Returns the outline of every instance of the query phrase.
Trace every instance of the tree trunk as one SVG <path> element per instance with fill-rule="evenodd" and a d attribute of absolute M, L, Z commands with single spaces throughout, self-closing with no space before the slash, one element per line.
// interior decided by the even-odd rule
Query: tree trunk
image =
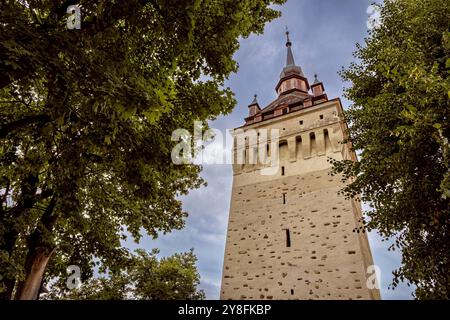
<path fill-rule="evenodd" d="M 46 247 L 37 247 L 30 251 L 26 258 L 25 271 L 26 275 L 25 280 L 20 283 L 17 289 L 15 296 L 15 300 L 34 300 L 38 299 L 38 297 L 44 274 L 49 260 L 53 252 L 53 251 Z"/>
<path fill-rule="evenodd" d="M 11 261 L 19 234 L 17 227 L 14 222 L 27 214 L 29 209 L 39 200 L 36 194 L 38 182 L 39 182 L 38 175 L 30 174 L 21 182 L 21 198 L 19 201 L 14 207 L 8 208 L 7 198 L 10 190 L 10 182 L 8 181 L 1 202 L 8 209 L 4 210 L 0 209 L 0 223 L 7 231 L 0 239 L 0 251 L 5 251 L 8 255 L 8 259 Z M 11 300 L 13 297 L 13 292 L 16 282 L 16 277 L 10 273 L 8 274 L 2 274 L 2 283 L 6 289 L 0 294 L 0 300 Z M 43 199 L 51 195 L 46 192 L 41 193 Z M 28 146 L 24 149 L 27 150 Z"/>
<path fill-rule="evenodd" d="M 25 279 L 19 283 L 15 296 L 15 300 L 34 300 L 38 299 L 39 292 L 47 265 L 55 249 L 52 233 L 53 227 L 59 215 L 52 213 L 56 205 L 56 196 L 53 195 L 40 221 L 39 225 L 29 237 L 28 240 L 28 251 L 25 263 Z"/>

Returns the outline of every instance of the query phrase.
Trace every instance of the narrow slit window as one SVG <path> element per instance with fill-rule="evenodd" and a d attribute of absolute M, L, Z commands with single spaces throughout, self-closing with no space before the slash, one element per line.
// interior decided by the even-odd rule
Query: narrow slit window
<path fill-rule="evenodd" d="M 286 247 L 291 247 L 290 231 L 289 229 L 285 229 L 286 235 Z"/>
<path fill-rule="evenodd" d="M 283 204 L 286 204 L 286 193 L 283 193 L 282 196 L 282 200 Z"/>
<path fill-rule="evenodd" d="M 289 290 L 291 291 L 291 295 L 294 295 L 294 289 Z"/>
<path fill-rule="evenodd" d="M 285 174 L 285 168 L 283 165 L 281 168 L 281 175 L 284 176 Z"/>

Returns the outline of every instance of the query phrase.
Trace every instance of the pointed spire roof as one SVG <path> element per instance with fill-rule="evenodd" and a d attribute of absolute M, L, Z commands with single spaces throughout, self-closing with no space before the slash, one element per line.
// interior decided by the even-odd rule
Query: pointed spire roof
<path fill-rule="evenodd" d="M 253 101 L 251 102 L 249 106 L 254 105 L 259 105 L 258 101 L 257 100 L 257 94 L 255 94 L 254 97 Z"/>
<path fill-rule="evenodd" d="M 289 32 L 290 31 L 286 30 L 286 34 L 287 40 L 286 44 L 287 50 L 287 54 L 286 67 L 291 66 L 295 66 L 295 63 L 291 47 L 292 45 L 292 44 L 289 38 Z"/>
<path fill-rule="evenodd" d="M 287 40 L 286 44 L 287 50 L 287 54 L 286 65 L 280 75 L 280 79 L 293 74 L 297 74 L 303 77 L 304 77 L 303 71 L 302 71 L 301 67 L 295 65 L 294 56 L 293 57 L 292 47 L 292 43 L 290 40 L 289 36 L 289 32 L 286 27 L 286 36 Z"/>
<path fill-rule="evenodd" d="M 250 112 L 250 116 L 252 116 L 259 112 L 261 109 L 257 100 L 257 94 L 255 94 L 254 97 L 253 101 L 248 105 L 249 111 Z"/>
<path fill-rule="evenodd" d="M 261 109 L 257 100 L 257 94 L 255 94 L 254 97 L 253 101 L 248 105 L 249 113 L 249 117 L 253 117 L 261 111 Z"/>

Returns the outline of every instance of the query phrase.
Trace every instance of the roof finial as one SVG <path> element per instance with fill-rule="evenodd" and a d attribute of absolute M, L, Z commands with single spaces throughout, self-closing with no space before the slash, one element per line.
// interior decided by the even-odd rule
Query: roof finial
<path fill-rule="evenodd" d="M 258 104 L 257 98 L 257 94 L 254 94 L 254 98 L 251 104 L 249 105 Z"/>
<path fill-rule="evenodd" d="M 313 76 L 315 77 L 314 84 L 319 83 L 321 82 L 318 80 L 318 75 L 316 74 Z"/>
<path fill-rule="evenodd" d="M 286 27 L 286 35 L 287 39 L 286 46 L 289 47 L 292 45 L 292 44 L 289 37 L 289 31 L 287 25 Z"/>

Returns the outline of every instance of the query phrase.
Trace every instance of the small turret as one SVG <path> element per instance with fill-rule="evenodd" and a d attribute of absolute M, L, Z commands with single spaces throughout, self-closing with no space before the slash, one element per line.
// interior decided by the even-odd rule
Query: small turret
<path fill-rule="evenodd" d="M 312 91 L 314 96 L 314 98 L 328 100 L 326 93 L 325 95 L 325 90 L 322 82 L 318 80 L 318 77 L 316 73 L 314 82 L 311 86 Z"/>

